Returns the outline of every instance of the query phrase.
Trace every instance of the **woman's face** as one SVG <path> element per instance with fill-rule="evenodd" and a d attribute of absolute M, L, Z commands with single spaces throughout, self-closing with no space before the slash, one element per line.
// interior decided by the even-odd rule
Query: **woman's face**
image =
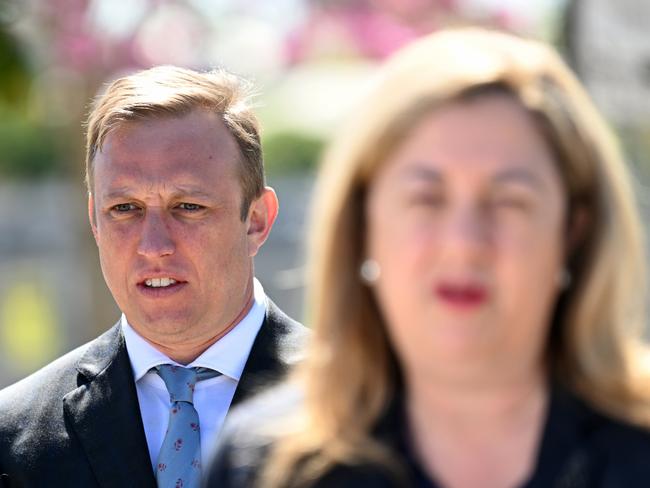
<path fill-rule="evenodd" d="M 489 95 L 470 102 L 454 103 L 436 109 L 422 119 L 378 171 L 370 186 L 366 206 L 368 229 L 367 256 L 378 261 L 381 272 L 374 289 L 392 341 L 405 370 L 444 380 L 511 377 L 539 368 L 553 307 L 558 293 L 565 252 L 567 203 L 564 188 L 549 148 L 529 114 L 513 99 L 505 95 Z"/>

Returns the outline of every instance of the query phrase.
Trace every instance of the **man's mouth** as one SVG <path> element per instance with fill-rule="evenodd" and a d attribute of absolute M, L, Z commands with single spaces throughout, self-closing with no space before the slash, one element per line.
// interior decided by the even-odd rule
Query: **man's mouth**
<path fill-rule="evenodd" d="M 144 285 L 148 287 L 155 288 L 167 287 L 176 284 L 177 282 L 174 278 L 164 277 L 162 278 L 152 278 L 144 280 Z"/>

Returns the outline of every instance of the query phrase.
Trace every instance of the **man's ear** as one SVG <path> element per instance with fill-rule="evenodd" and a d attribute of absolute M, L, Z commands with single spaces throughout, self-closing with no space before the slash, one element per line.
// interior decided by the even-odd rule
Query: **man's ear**
<path fill-rule="evenodd" d="M 265 187 L 261 196 L 254 200 L 251 204 L 248 213 L 247 223 L 248 227 L 248 253 L 250 257 L 255 256 L 267 238 L 278 214 L 279 206 L 277 197 L 274 190 L 269 187 Z"/>
<path fill-rule="evenodd" d="M 95 204 L 93 196 L 91 192 L 88 192 L 88 213 L 89 221 L 94 238 L 96 242 L 98 238 L 97 234 L 96 217 L 95 208 Z"/>

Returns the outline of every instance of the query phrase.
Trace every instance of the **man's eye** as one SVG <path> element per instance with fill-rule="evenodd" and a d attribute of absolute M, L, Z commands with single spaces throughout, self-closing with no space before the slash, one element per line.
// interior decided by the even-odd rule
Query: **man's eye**
<path fill-rule="evenodd" d="M 137 209 L 137 208 L 134 204 L 130 203 L 122 203 L 120 204 L 114 205 L 111 209 L 111 210 L 119 213 L 123 213 L 132 211 Z"/>
<path fill-rule="evenodd" d="M 198 204 L 192 203 L 188 203 L 184 202 L 179 204 L 178 207 L 179 208 L 186 211 L 195 212 L 200 210 L 204 208 L 203 206 Z"/>

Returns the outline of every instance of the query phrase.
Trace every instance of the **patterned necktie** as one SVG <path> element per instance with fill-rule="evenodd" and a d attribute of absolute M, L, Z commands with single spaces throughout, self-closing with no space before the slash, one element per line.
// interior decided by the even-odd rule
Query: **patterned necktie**
<path fill-rule="evenodd" d="M 156 469 L 156 480 L 159 488 L 193 488 L 200 486 L 201 476 L 201 457 L 199 419 L 198 414 L 193 404 L 193 393 L 197 381 L 217 376 L 221 373 L 205 368 L 187 368 L 166 364 L 155 368 L 156 372 L 164 381 L 170 396 L 170 408 L 168 428 L 159 453 Z"/>

